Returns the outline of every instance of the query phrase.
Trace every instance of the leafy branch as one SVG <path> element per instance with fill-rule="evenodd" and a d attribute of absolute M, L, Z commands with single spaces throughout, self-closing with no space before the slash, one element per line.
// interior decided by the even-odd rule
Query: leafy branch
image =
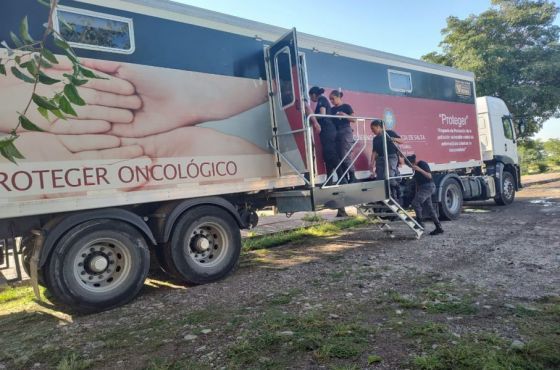
<path fill-rule="evenodd" d="M 48 21 L 45 26 L 45 30 L 40 40 L 33 39 L 30 34 L 27 15 L 21 22 L 19 29 L 19 36 L 10 31 L 10 37 L 13 48 L 5 40 L 0 43 L 7 51 L 8 58 L 0 59 L 0 76 L 8 76 L 8 71 L 19 80 L 33 85 L 33 90 L 23 111 L 18 113 L 18 119 L 10 133 L 0 138 L 0 155 L 17 165 L 17 159 L 25 159 L 15 144 L 21 130 L 34 131 L 43 131 L 43 129 L 29 119 L 28 114 L 33 102 L 38 112 L 48 121 L 51 117 L 66 120 L 68 116 L 78 116 L 73 106 L 82 106 L 86 104 L 79 94 L 77 88 L 87 83 L 89 79 L 101 78 L 90 70 L 82 66 L 77 56 L 70 46 L 54 28 L 54 16 L 59 0 L 37 0 L 42 4 L 49 7 Z M 50 76 L 44 71 L 59 63 L 57 56 L 46 46 L 51 38 L 55 45 L 68 59 L 72 65 L 72 73 L 64 73 L 64 81 Z M 37 89 L 40 84 L 47 85 L 53 85 L 63 82 L 64 88 L 51 97 L 38 95 Z M 67 24 L 62 22 L 64 27 L 71 27 Z"/>

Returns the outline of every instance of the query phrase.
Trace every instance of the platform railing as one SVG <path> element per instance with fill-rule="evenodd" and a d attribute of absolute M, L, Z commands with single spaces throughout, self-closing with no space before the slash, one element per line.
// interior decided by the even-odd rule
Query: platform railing
<path fill-rule="evenodd" d="M 365 138 L 366 134 L 366 122 L 376 119 L 375 117 L 356 117 L 352 116 L 347 118 L 357 121 L 356 132 L 358 139 L 354 142 L 349 150 L 345 154 L 331 174 L 330 173 L 321 188 L 325 188 L 338 186 L 342 180 L 348 173 L 354 164 L 367 147 L 367 143 Z M 357 154 L 353 158 L 350 165 L 340 177 L 334 185 L 329 185 L 329 183 L 347 158 L 352 154 L 355 148 L 359 145 L 360 141 L 363 143 Z M 314 114 L 307 115 L 306 123 L 309 130 L 313 126 L 309 123 L 313 117 L 318 118 L 326 118 L 339 119 L 342 117 L 338 115 Z"/>
<path fill-rule="evenodd" d="M 315 165 L 313 125 L 311 123 L 311 118 L 324 118 L 339 119 L 342 117 L 337 115 L 311 114 L 306 116 L 305 127 L 300 129 L 285 132 L 275 133 L 269 142 L 269 145 L 278 156 L 312 189 L 315 185 Z M 375 117 L 350 117 L 357 122 L 356 131 L 357 138 L 333 171 L 322 184 L 321 188 L 325 188 L 339 186 L 342 180 L 348 173 L 359 157 L 365 150 L 367 146 L 367 133 L 366 122 L 379 119 Z M 279 148 L 274 145 L 274 140 L 283 136 L 293 135 L 301 132 L 304 136 L 306 156 L 306 170 L 303 172 L 284 155 Z M 398 155 L 403 157 L 407 165 L 412 169 L 412 173 L 396 176 L 390 176 L 390 166 L 388 158 L 388 142 L 393 142 L 392 138 L 387 134 L 385 126 L 383 124 L 383 134 L 385 166 L 385 180 L 389 191 L 390 181 L 393 180 L 403 179 L 413 177 L 415 173 L 412 163 L 409 161 L 396 144 L 395 145 Z M 328 185 L 344 162 L 354 151 L 361 141 L 362 143 L 360 149 L 353 158 L 350 165 L 340 177 L 334 185 Z"/>

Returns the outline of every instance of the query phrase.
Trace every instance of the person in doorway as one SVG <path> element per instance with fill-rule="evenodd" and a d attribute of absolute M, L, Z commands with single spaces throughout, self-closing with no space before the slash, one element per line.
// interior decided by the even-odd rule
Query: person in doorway
<path fill-rule="evenodd" d="M 373 148 L 371 163 L 371 168 L 375 167 L 376 180 L 385 180 L 386 178 L 397 177 L 398 175 L 399 151 L 396 144 L 402 144 L 404 141 L 394 130 L 384 130 L 387 134 L 387 158 L 385 158 L 385 153 L 383 133 L 384 122 L 380 119 L 376 119 L 371 122 L 371 129 L 374 135 L 372 146 Z M 398 188 L 400 185 L 396 179 L 390 179 L 391 195 L 398 202 L 400 202 L 399 197 L 400 192 Z M 389 173 L 387 177 L 385 173 L 386 167 L 386 161 L 388 161 L 389 167 Z"/>
<path fill-rule="evenodd" d="M 334 90 L 329 94 L 329 99 L 333 105 L 331 109 L 331 113 L 341 117 L 333 120 L 337 129 L 336 146 L 338 155 L 342 163 L 337 172 L 341 183 L 352 183 L 357 181 L 355 175 L 354 169 L 352 164 L 353 160 L 351 149 L 354 141 L 353 138 L 353 131 L 350 124 L 356 120 L 352 118 L 354 112 L 350 104 L 345 104 L 342 99 L 343 95 L 342 91 Z"/>
<path fill-rule="evenodd" d="M 416 185 L 416 193 L 411 205 L 414 209 L 416 214 L 416 220 L 423 228 L 423 212 L 426 210 L 434 223 L 436 228 L 429 235 L 435 235 L 442 234 L 444 231 L 442 227 L 432 203 L 432 195 L 435 191 L 436 187 L 432 177 L 431 170 L 428 164 L 424 161 L 417 161 L 416 155 L 411 155 L 407 157 L 415 173 L 413 178 Z"/>
<path fill-rule="evenodd" d="M 327 173 L 327 178 L 331 177 L 330 183 L 332 183 L 333 179 L 332 175 L 340 160 L 336 148 L 336 143 L 337 131 L 332 119 L 324 117 L 318 117 L 317 120 L 320 126 L 320 139 L 323 157 Z M 317 86 L 313 86 L 309 91 L 309 97 L 316 105 L 314 113 L 324 115 L 331 115 L 331 107 L 327 98 L 323 94 L 325 90 Z"/>

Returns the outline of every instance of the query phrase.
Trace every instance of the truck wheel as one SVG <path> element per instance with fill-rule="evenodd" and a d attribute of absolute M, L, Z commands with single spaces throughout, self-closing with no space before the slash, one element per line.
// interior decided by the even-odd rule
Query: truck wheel
<path fill-rule="evenodd" d="M 444 183 L 442 187 L 442 199 L 440 199 L 440 215 L 443 220 L 452 220 L 456 219 L 460 216 L 462 208 L 463 202 L 463 194 L 460 185 L 453 179 L 447 179 Z"/>
<path fill-rule="evenodd" d="M 502 177 L 503 175 L 503 182 L 501 192 L 494 199 L 497 205 L 509 205 L 514 201 L 515 197 L 515 182 L 514 177 L 509 171 L 504 171 Z"/>
<path fill-rule="evenodd" d="M 180 217 L 175 226 L 171 239 L 164 247 L 165 259 L 168 270 L 173 275 L 177 275 L 182 280 L 191 284 L 203 284 L 219 280 L 233 271 L 237 265 L 241 250 L 241 239 L 239 227 L 234 219 L 227 211 L 215 206 L 201 206 L 188 211 Z"/>
<path fill-rule="evenodd" d="M 99 311 L 121 305 L 135 297 L 142 287 L 147 276 L 150 264 L 149 249 L 143 236 L 132 226 L 123 222 L 108 219 L 88 221 L 71 229 L 57 242 L 46 264 L 44 275 L 46 285 L 55 300 L 67 305 L 80 312 L 90 312 Z"/>

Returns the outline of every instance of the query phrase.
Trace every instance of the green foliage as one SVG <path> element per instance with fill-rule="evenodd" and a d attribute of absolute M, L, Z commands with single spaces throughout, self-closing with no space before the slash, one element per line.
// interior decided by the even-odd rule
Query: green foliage
<path fill-rule="evenodd" d="M 49 119 L 49 113 L 60 119 L 66 119 L 65 114 L 75 116 L 77 115 L 72 105 L 83 106 L 86 102 L 80 97 L 77 87 L 86 83 L 88 78 L 101 78 L 82 66 L 78 58 L 67 42 L 53 29 L 53 13 L 59 0 L 51 0 L 49 4 L 43 0 L 38 1 L 50 8 L 49 17 L 46 28 L 41 40 L 36 40 L 30 35 L 27 15 L 20 23 L 18 35 L 10 31 L 12 46 L 6 41 L 2 41 L 1 45 L 8 50 L 8 59 L 0 59 L 0 76 L 8 76 L 7 72 L 24 82 L 33 84 L 33 92 L 23 112 L 18 112 L 19 116 L 18 123 L 14 122 L 14 128 L 10 134 L 0 138 L 0 155 L 17 164 L 17 159 L 24 159 L 23 155 L 16 149 L 15 142 L 21 130 L 34 131 L 44 131 L 41 127 L 30 120 L 27 113 L 33 103 L 44 118 Z M 61 81 L 50 76 L 43 70 L 59 63 L 53 51 L 49 50 L 46 46 L 48 39 L 53 39 L 59 53 L 66 55 L 73 65 L 73 74 L 64 74 L 66 81 Z M 51 96 L 41 96 L 36 93 L 38 84 L 51 85 L 59 84 L 62 91 Z"/>
<path fill-rule="evenodd" d="M 560 165 L 560 139 L 549 139 L 543 143 L 543 147 L 547 160 L 548 160 L 554 165 Z"/>
<path fill-rule="evenodd" d="M 522 174 L 528 174 L 541 173 L 549 171 L 558 171 L 560 168 L 560 139 L 550 139 L 544 142 L 537 140 L 525 139 L 518 147 L 520 158 L 521 168 Z"/>
<path fill-rule="evenodd" d="M 544 121 L 560 114 L 560 46 L 559 42 L 560 28 L 553 23 L 559 11 L 552 0 L 492 0 L 492 8 L 478 15 L 472 15 L 462 20 L 456 17 L 448 17 L 446 28 L 442 30 L 443 40 L 440 44 L 442 53 L 433 52 L 422 57 L 423 59 L 435 63 L 447 65 L 474 72 L 477 78 L 477 91 L 480 96 L 486 95 L 499 97 L 506 102 L 515 117 L 524 117 L 528 127 L 523 135 L 529 137 L 540 129 Z"/>

